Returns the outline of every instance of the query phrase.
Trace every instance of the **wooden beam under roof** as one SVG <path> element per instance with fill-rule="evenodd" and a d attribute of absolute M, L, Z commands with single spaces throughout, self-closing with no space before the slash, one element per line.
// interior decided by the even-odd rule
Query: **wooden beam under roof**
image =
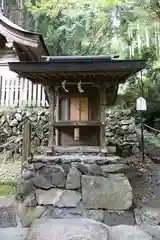
<path fill-rule="evenodd" d="M 88 61 L 88 57 L 82 59 L 76 60 L 79 58 L 74 59 L 66 58 L 63 59 L 61 56 L 60 61 L 58 56 L 54 61 L 46 62 L 27 62 L 9 63 L 10 70 L 15 72 L 33 81 L 37 80 L 36 79 L 44 85 L 49 86 L 55 86 L 61 84 L 61 82 L 65 80 L 70 81 L 74 81 L 76 85 L 76 83 L 80 81 L 90 81 L 102 83 L 102 81 L 110 86 L 115 85 L 121 82 L 125 82 L 128 78 L 142 69 L 145 68 L 146 61 L 142 60 L 108 60 L 108 56 L 105 60 L 105 58 L 96 57 L 92 58 L 92 61 Z"/>

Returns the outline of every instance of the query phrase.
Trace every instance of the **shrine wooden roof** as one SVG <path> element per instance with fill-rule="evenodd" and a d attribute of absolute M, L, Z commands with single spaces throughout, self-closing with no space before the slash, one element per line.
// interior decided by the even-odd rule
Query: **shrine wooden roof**
<path fill-rule="evenodd" d="M 13 45 L 20 60 L 21 61 L 38 61 L 40 60 L 42 55 L 49 55 L 48 51 L 45 45 L 42 35 L 34 32 L 27 31 L 15 24 L 7 18 L 1 13 L 0 14 L 0 48 L 6 48 L 6 44 L 8 41 L 13 43 Z"/>
<path fill-rule="evenodd" d="M 109 87 L 116 84 L 125 82 L 127 78 L 131 77 L 133 75 L 144 68 L 145 68 L 146 64 L 146 60 L 115 60 L 106 56 L 61 56 L 57 57 L 52 57 L 46 58 L 46 62 L 42 57 L 42 61 L 36 62 L 15 62 L 9 63 L 9 67 L 11 71 L 18 73 L 22 77 L 28 78 L 35 83 L 40 83 L 46 86 L 53 86 L 59 84 L 64 80 L 69 81 L 75 82 L 75 83 L 79 81 L 84 82 L 89 81 L 94 82 L 98 82 L 105 81 Z"/>

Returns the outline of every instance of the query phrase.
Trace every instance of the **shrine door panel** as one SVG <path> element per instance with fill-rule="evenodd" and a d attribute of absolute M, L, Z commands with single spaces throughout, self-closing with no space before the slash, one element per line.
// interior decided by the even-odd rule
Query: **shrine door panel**
<path fill-rule="evenodd" d="M 82 98 L 71 98 L 70 101 L 70 120 L 73 121 L 81 121 L 79 120 L 87 121 L 88 119 L 88 98 L 84 97 L 85 98 L 80 97 Z"/>
<path fill-rule="evenodd" d="M 88 121 L 88 98 L 81 98 L 80 101 L 80 120 L 87 121 Z"/>

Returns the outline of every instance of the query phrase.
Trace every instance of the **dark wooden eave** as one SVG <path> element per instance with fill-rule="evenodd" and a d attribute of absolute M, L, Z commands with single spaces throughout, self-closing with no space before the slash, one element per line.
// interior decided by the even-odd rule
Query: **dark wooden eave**
<path fill-rule="evenodd" d="M 48 51 L 45 45 L 42 35 L 34 32 L 27 31 L 15 24 L 7 18 L 1 13 L 0 14 L 0 41 L 4 41 L 5 44 L 8 40 L 12 42 L 13 42 L 13 46 L 14 46 L 18 56 L 21 61 L 38 61 L 40 60 L 42 55 L 49 55 Z"/>
<path fill-rule="evenodd" d="M 127 79 L 139 71 L 146 67 L 146 61 L 142 60 L 109 60 L 108 57 L 100 57 L 96 56 L 90 57 L 80 57 L 55 57 L 51 61 L 31 62 L 15 62 L 9 63 L 9 67 L 11 71 L 17 72 L 20 76 L 30 79 L 34 83 L 40 83 L 46 86 L 55 86 L 59 84 L 65 80 L 75 82 L 81 81 L 82 83 L 88 81 L 95 82 L 93 83 L 104 81 L 108 87 L 114 86 L 117 84 L 125 82 Z"/>

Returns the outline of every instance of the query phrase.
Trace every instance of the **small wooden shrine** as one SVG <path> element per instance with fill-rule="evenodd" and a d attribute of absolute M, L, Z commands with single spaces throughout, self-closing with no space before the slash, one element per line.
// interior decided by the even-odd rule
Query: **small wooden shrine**
<path fill-rule="evenodd" d="M 51 57 L 44 56 L 39 62 L 15 62 L 9 63 L 10 70 L 16 72 L 22 77 L 30 79 L 34 83 L 40 83 L 47 87 L 50 107 L 50 127 L 49 146 L 54 148 L 54 146 L 70 147 L 77 146 L 95 146 L 105 149 L 105 109 L 108 106 L 113 105 L 115 101 L 119 84 L 125 82 L 127 78 L 131 76 L 145 67 L 145 61 L 141 60 L 116 60 L 107 56 L 67 56 Z"/>
<path fill-rule="evenodd" d="M 117 94 L 119 84 L 124 82 L 131 76 L 145 67 L 145 61 L 141 60 L 117 60 L 113 57 L 105 56 L 50 56 L 44 42 L 42 35 L 40 34 L 27 31 L 16 25 L 0 13 L 0 63 L 8 62 L 10 70 L 17 73 L 21 77 L 29 79 L 35 84 L 40 83 L 46 87 L 46 96 L 50 106 L 50 124 L 49 145 L 53 150 L 55 146 L 65 147 L 67 148 L 77 146 L 96 146 L 100 149 L 105 149 L 105 108 L 114 104 Z"/>

